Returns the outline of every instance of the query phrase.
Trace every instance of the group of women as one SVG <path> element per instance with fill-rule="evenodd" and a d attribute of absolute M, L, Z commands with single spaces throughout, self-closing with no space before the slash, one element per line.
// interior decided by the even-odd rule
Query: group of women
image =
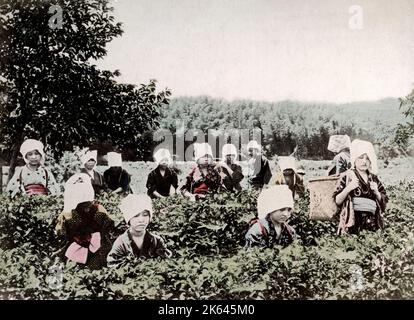
<path fill-rule="evenodd" d="M 184 183 L 179 187 L 177 174 L 172 167 L 172 157 L 167 149 L 159 149 L 153 154 L 157 167 L 149 173 L 146 185 L 148 194 L 132 194 L 130 186 L 130 175 L 122 167 L 122 155 L 114 152 L 108 153 L 109 169 L 102 175 L 95 170 L 97 162 L 97 151 L 87 151 L 82 157 L 83 168 L 65 183 L 63 212 L 59 215 L 56 227 L 56 234 L 62 237 L 64 245 L 56 254 L 64 260 L 70 260 L 97 270 L 104 266 L 116 266 L 134 257 L 141 259 L 156 257 L 168 258 L 172 255 L 161 238 L 146 230 L 153 216 L 152 199 L 167 197 L 179 192 L 191 201 L 202 200 L 207 194 L 226 191 L 237 192 L 241 190 L 241 182 L 244 178 L 242 168 L 237 162 L 238 152 L 233 144 L 225 144 L 222 149 L 222 158 L 220 162 L 214 162 L 211 145 L 204 143 L 199 143 L 194 146 L 195 165 L 186 177 Z M 339 176 L 337 187 L 332 195 L 338 206 L 338 234 L 351 233 L 357 234 L 363 230 L 375 231 L 382 227 L 382 217 L 388 199 L 384 187 L 377 177 L 378 167 L 374 148 L 370 142 L 359 140 L 350 141 L 349 136 L 331 136 L 328 149 L 337 153 L 328 174 Z M 245 247 L 272 247 L 276 245 L 288 246 L 295 238 L 295 230 L 287 223 L 293 213 L 295 197 L 304 193 L 303 170 L 296 168 L 295 160 L 290 157 L 279 157 L 278 162 L 280 170 L 276 175 L 274 185 L 269 185 L 272 175 L 269 162 L 262 153 L 260 143 L 251 140 L 247 146 L 249 155 L 247 180 L 251 187 L 259 189 L 256 218 L 251 221 L 245 237 Z M 28 139 L 22 145 L 20 151 L 27 165 L 17 168 L 7 187 L 7 191 L 12 197 L 18 194 L 31 195 L 58 195 L 60 190 L 53 175 L 44 165 L 45 156 L 43 144 L 36 140 Z M 128 226 L 127 230 L 112 242 L 115 227 L 110 215 L 100 203 L 95 200 L 96 195 L 106 191 L 125 194 L 119 207 Z"/>

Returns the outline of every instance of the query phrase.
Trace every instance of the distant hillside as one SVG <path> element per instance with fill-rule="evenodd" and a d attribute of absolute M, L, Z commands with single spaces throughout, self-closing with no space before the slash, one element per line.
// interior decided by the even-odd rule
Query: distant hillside
<path fill-rule="evenodd" d="M 262 101 L 240 100 L 231 101 L 203 96 L 198 97 L 180 97 L 172 99 L 171 104 L 163 109 L 163 116 L 160 122 L 162 127 L 172 130 L 187 129 L 191 128 L 204 130 L 215 129 L 225 132 L 231 128 L 246 129 L 251 129 L 256 126 L 263 130 L 264 144 L 268 155 L 283 155 L 291 153 L 297 144 L 299 147 L 298 156 L 311 159 L 328 159 L 333 156 L 326 148 L 330 134 L 347 134 L 354 138 L 360 138 L 390 146 L 396 124 L 405 120 L 399 109 L 399 100 L 395 98 L 389 98 L 377 101 L 366 101 L 343 104 L 323 103 L 305 103 L 297 101 L 266 102 Z M 184 128 L 176 128 L 177 121 Z"/>

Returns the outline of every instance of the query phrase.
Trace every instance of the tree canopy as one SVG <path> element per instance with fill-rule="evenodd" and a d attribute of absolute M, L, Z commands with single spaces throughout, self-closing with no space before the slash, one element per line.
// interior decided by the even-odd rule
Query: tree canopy
<path fill-rule="evenodd" d="M 93 143 L 110 143 L 117 147 L 122 148 L 127 146 L 136 148 L 138 153 L 145 149 L 144 138 L 145 132 L 158 128 L 159 108 L 169 102 L 170 90 L 157 92 L 156 80 L 150 80 L 148 84 L 143 84 L 139 87 L 118 82 L 119 71 L 101 70 L 93 63 L 107 55 L 106 44 L 113 39 L 122 35 L 121 23 L 115 21 L 113 10 L 108 0 L 63 0 L 57 1 L 33 0 L 16 1 L 12 0 L 3 0 L 0 6 L 0 92 L 0 121 L 1 139 L 5 147 L 11 151 L 11 162 L 16 158 L 20 144 L 27 137 L 40 139 L 47 145 L 56 158 L 73 146 L 87 146 Z"/>

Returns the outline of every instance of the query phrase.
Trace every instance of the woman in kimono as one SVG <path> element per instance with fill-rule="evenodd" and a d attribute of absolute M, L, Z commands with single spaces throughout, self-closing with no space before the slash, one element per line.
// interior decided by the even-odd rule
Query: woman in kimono
<path fill-rule="evenodd" d="M 6 191 L 12 198 L 18 194 L 29 195 L 57 195 L 60 193 L 60 189 L 51 171 L 44 166 L 45 159 L 44 146 L 40 141 L 32 139 L 26 139 L 20 148 L 20 151 L 26 164 L 25 166 L 16 168 L 15 172 L 12 178 L 9 182 L 6 188 Z"/>
<path fill-rule="evenodd" d="M 64 210 L 59 216 L 55 230 L 58 236 L 64 237 L 64 246 L 58 253 L 62 260 L 66 261 L 70 260 L 93 269 L 99 269 L 106 266 L 106 258 L 112 246 L 110 234 L 114 227 L 114 221 L 108 216 L 107 212 L 103 206 L 94 200 L 94 192 L 89 174 L 80 173 L 72 176 L 65 184 L 64 203 Z"/>
<path fill-rule="evenodd" d="M 104 179 L 102 174 L 101 174 L 94 169 L 96 167 L 97 161 L 97 150 L 93 150 L 91 151 L 89 150 L 85 152 L 85 153 L 82 157 L 82 162 L 83 168 L 81 169 L 81 173 L 83 173 L 87 174 L 91 177 L 91 181 L 93 189 L 94 189 L 95 195 L 99 194 L 105 191 L 106 187 Z"/>
<path fill-rule="evenodd" d="M 334 195 L 335 202 L 341 208 L 339 219 L 338 234 L 342 234 L 346 233 L 357 234 L 363 230 L 375 231 L 383 227 L 383 214 L 385 210 L 388 199 L 385 188 L 377 177 L 378 167 L 374 147 L 370 142 L 356 139 L 351 143 L 350 152 L 352 168 L 344 173 L 340 178 Z"/>
<path fill-rule="evenodd" d="M 250 223 L 250 227 L 245 237 L 246 242 L 245 247 L 252 247 L 271 248 L 277 245 L 285 247 L 292 243 L 296 236 L 295 231 L 287 222 L 293 213 L 294 201 L 290 189 L 285 185 L 278 185 L 262 190 L 257 201 L 258 219 L 253 219 Z"/>
<path fill-rule="evenodd" d="M 165 149 L 159 149 L 154 155 L 154 159 L 157 166 L 148 176 L 146 186 L 148 195 L 152 198 L 162 198 L 167 197 L 175 193 L 178 186 L 178 178 L 176 172 L 169 167 L 172 163 L 172 158 L 169 150 Z"/>
<path fill-rule="evenodd" d="M 266 157 L 262 153 L 262 147 L 257 141 L 253 140 L 247 144 L 247 148 L 250 159 L 248 161 L 248 180 L 251 186 L 256 189 L 261 189 L 264 185 L 269 183 L 272 177 L 272 174 L 270 168 L 269 162 Z"/>
<path fill-rule="evenodd" d="M 103 175 L 104 176 L 104 180 L 107 186 L 111 192 L 119 194 L 121 193 L 125 195 L 132 192 L 130 186 L 131 179 L 130 175 L 126 170 L 122 168 L 122 155 L 118 153 L 114 152 L 109 152 L 107 156 L 108 156 L 108 164 L 110 168 L 105 171 Z"/>
<path fill-rule="evenodd" d="M 216 165 L 213 161 L 213 156 L 211 146 L 207 143 L 196 143 L 194 147 L 196 166 L 194 167 L 186 178 L 186 182 L 180 189 L 183 195 L 187 197 L 192 201 L 205 198 L 208 193 L 217 192 L 222 188 L 222 183 L 220 174 Z"/>
<path fill-rule="evenodd" d="M 302 176 L 298 174 L 296 167 L 296 161 L 294 157 L 282 157 L 282 156 L 278 158 L 278 165 L 281 171 L 277 173 L 275 180 L 275 185 L 287 185 L 292 192 L 294 200 L 297 193 L 298 196 L 303 196 L 305 191 L 304 182 Z"/>
<path fill-rule="evenodd" d="M 224 187 L 229 191 L 242 191 L 240 184 L 244 177 L 241 166 L 235 161 L 238 155 L 236 147 L 232 144 L 225 144 L 222 149 L 222 160 L 219 165 L 220 173 Z"/>
<path fill-rule="evenodd" d="M 334 135 L 329 138 L 328 150 L 336 154 L 333 160 L 331 165 L 328 170 L 328 175 L 339 175 L 347 170 L 351 167 L 350 154 L 349 148 L 351 143 L 349 136 L 345 135 Z"/>
<path fill-rule="evenodd" d="M 158 257 L 165 258 L 169 258 L 172 254 L 166 247 L 162 238 L 148 231 L 147 228 L 152 218 L 153 212 L 152 201 L 150 197 L 144 194 L 136 195 L 130 194 L 122 200 L 119 207 L 129 228 L 121 235 L 115 241 L 112 248 L 107 257 L 108 266 L 115 267 L 127 262 L 129 258 L 137 258 L 141 260 Z"/>

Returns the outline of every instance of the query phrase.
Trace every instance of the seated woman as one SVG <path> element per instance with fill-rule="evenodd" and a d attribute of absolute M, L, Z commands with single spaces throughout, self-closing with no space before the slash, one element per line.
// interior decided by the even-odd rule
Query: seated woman
<path fill-rule="evenodd" d="M 280 156 L 282 157 L 278 157 L 278 165 L 281 171 L 276 175 L 275 184 L 278 185 L 287 185 L 292 192 L 293 199 L 295 199 L 295 195 L 303 196 L 305 191 L 304 182 L 302 176 L 298 174 L 296 167 L 296 161 L 294 157 L 284 157 Z"/>
<path fill-rule="evenodd" d="M 241 166 L 235 162 L 238 154 L 235 146 L 231 144 L 225 144 L 222 149 L 222 160 L 219 165 L 220 170 L 220 174 L 222 178 L 222 182 L 225 188 L 229 191 L 242 191 L 240 184 L 244 177 Z"/>
<path fill-rule="evenodd" d="M 153 213 L 152 201 L 150 197 L 144 194 L 136 195 L 131 194 L 123 199 L 119 207 L 129 228 L 121 235 L 115 241 L 112 248 L 107 257 L 108 266 L 112 267 L 121 265 L 127 262 L 129 257 L 135 257 L 139 259 L 155 258 L 156 257 L 167 258 L 171 257 L 171 253 L 166 247 L 162 238 L 147 231 L 147 227 L 151 221 Z"/>
<path fill-rule="evenodd" d="M 82 163 L 84 167 L 81 169 L 81 173 L 83 173 L 87 174 L 91 177 L 91 181 L 94 191 L 96 195 L 101 193 L 105 191 L 106 187 L 104 179 L 102 175 L 95 170 L 94 169 L 97 163 L 97 150 L 93 150 L 91 151 L 89 150 L 85 152 L 85 153 L 82 157 Z"/>
<path fill-rule="evenodd" d="M 114 152 L 110 152 L 107 154 L 108 158 L 108 164 L 110 168 L 105 171 L 103 175 L 105 183 L 109 189 L 111 193 L 124 194 L 132 193 L 130 186 L 131 179 L 130 175 L 126 170 L 122 168 L 122 155 L 118 153 Z"/>
<path fill-rule="evenodd" d="M 12 198 L 18 194 L 29 195 L 57 195 L 61 192 L 59 186 L 50 170 L 44 167 L 45 157 L 44 148 L 43 144 L 39 141 L 31 139 L 26 139 L 20 148 L 20 151 L 26 164 L 25 166 L 16 168 L 15 172 L 12 178 L 9 182 L 6 188 L 6 191 Z"/>
<path fill-rule="evenodd" d="M 351 142 L 349 136 L 345 135 L 334 135 L 329 138 L 328 150 L 336 154 L 332 162 L 332 164 L 328 170 L 328 175 L 339 175 L 344 172 L 351 168 L 350 153 L 349 149 Z"/>
<path fill-rule="evenodd" d="M 248 161 L 248 181 L 253 188 L 257 189 L 261 189 L 264 185 L 269 183 L 272 177 L 272 174 L 270 168 L 269 162 L 266 157 L 262 153 L 262 147 L 257 141 L 253 140 L 247 144 L 247 148 L 250 159 Z"/>
<path fill-rule="evenodd" d="M 114 222 L 108 215 L 104 207 L 94 200 L 94 191 L 91 182 L 91 178 L 86 174 L 80 173 L 72 176 L 65 184 L 64 203 L 64 211 L 59 215 L 57 224 L 55 229 L 58 236 L 64 236 L 64 247 L 58 253 L 63 261 L 70 260 L 88 267 L 92 269 L 99 269 L 106 266 L 106 258 L 111 248 L 112 243 L 110 239 L 110 233 L 114 227 Z"/>
<path fill-rule="evenodd" d="M 146 186 L 148 195 L 152 198 L 162 198 L 167 197 L 175 193 L 178 186 L 178 178 L 176 173 L 170 167 L 172 160 L 169 150 L 165 149 L 159 149 L 154 155 L 154 159 L 157 166 L 148 176 Z"/>
<path fill-rule="evenodd" d="M 357 234 L 363 230 L 375 231 L 383 227 L 383 220 L 382 216 L 385 210 L 388 199 L 385 188 L 376 175 L 378 171 L 377 164 L 377 160 L 374 148 L 370 142 L 356 139 L 352 142 L 350 147 L 352 168 L 344 173 L 338 181 L 337 188 L 333 195 L 335 199 L 336 204 L 341 207 L 338 230 L 338 234 L 342 234 L 346 233 Z"/>
<path fill-rule="evenodd" d="M 187 197 L 192 201 L 199 199 L 205 198 L 206 194 L 219 191 L 222 187 L 222 181 L 217 167 L 213 161 L 213 156 L 211 146 L 206 143 L 196 143 L 194 147 L 196 166 L 194 167 L 186 178 L 186 182 L 180 189 L 183 195 Z"/>
<path fill-rule="evenodd" d="M 281 185 L 277 186 L 273 186 L 267 189 L 262 190 L 257 201 L 258 219 L 254 219 L 245 237 L 246 242 L 245 247 L 252 247 L 256 246 L 264 248 L 271 248 L 276 245 L 287 246 L 293 242 L 295 238 L 295 231 L 287 222 L 293 211 L 294 203 L 291 191 L 286 185 Z"/>

